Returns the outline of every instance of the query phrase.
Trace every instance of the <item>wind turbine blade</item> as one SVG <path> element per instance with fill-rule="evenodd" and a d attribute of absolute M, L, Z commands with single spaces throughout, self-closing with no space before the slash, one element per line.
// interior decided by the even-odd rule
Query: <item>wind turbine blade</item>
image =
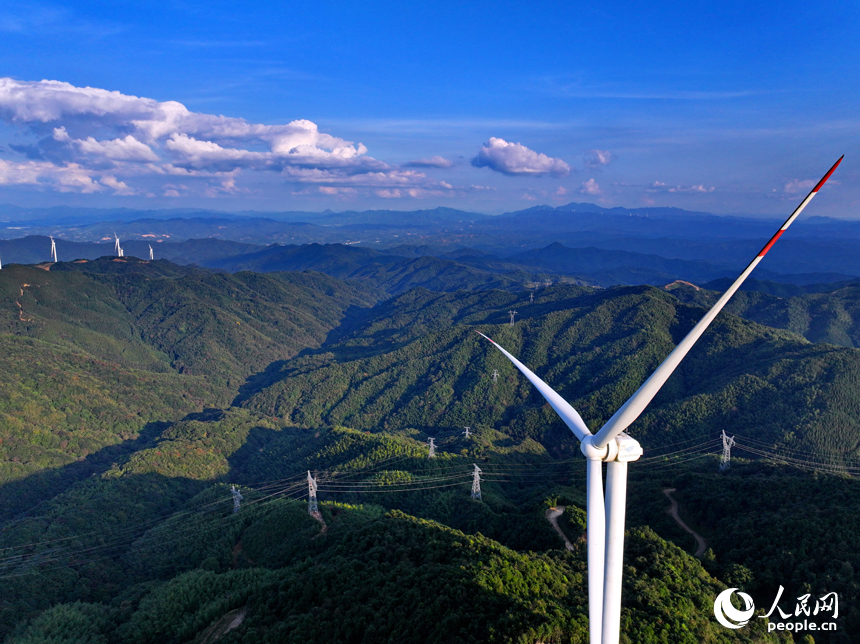
<path fill-rule="evenodd" d="M 592 434 L 578 412 L 553 389 L 507 351 L 483 333 L 477 333 L 489 341 L 509 359 L 538 390 L 580 441 L 587 435 Z"/>
<path fill-rule="evenodd" d="M 593 445 L 598 448 L 603 448 L 637 419 L 692 347 L 721 310 L 783 233 L 793 222 L 833 173 L 844 157 L 843 154 L 794 211 L 780 228 L 722 296 L 645 382 L 606 423 L 595 436 Z"/>
<path fill-rule="evenodd" d="M 602 461 L 597 459 L 587 459 L 587 529 L 586 540 L 587 544 L 589 631 L 589 642 L 600 643 L 602 639 L 604 588 L 604 563 L 606 528 L 602 473 Z"/>

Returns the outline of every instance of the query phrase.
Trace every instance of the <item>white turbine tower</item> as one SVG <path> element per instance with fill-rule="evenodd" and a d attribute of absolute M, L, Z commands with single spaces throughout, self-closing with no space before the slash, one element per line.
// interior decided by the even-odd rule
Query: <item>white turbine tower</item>
<path fill-rule="evenodd" d="M 149 260 L 152 261 L 154 260 L 154 254 L 153 249 L 151 245 L 149 245 Z"/>
<path fill-rule="evenodd" d="M 642 446 L 624 432 L 640 415 L 689 351 L 724 306 L 787 228 L 796 218 L 832 174 L 841 161 L 841 156 L 723 295 L 642 385 L 603 426 L 596 434 L 592 434 L 576 410 L 548 385 L 503 348 L 488 338 L 526 377 L 539 391 L 581 442 L 581 449 L 587 460 L 587 551 L 590 643 L 618 644 L 620 636 L 620 611 L 627 474 L 627 463 L 638 459 L 642 454 Z M 602 472 L 602 462 L 607 462 L 606 493 L 604 501 Z"/>
<path fill-rule="evenodd" d="M 124 256 L 124 252 L 120 244 L 118 237 L 115 232 L 115 252 L 117 257 L 122 257 Z"/>
<path fill-rule="evenodd" d="M 50 237 L 51 243 L 51 260 L 54 264 L 58 262 L 56 249 L 56 245 L 54 240 L 53 237 Z"/>

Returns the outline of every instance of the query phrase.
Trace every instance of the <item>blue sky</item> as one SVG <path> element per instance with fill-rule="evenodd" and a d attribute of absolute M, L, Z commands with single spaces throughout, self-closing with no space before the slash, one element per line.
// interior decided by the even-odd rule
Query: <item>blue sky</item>
<path fill-rule="evenodd" d="M 198 207 L 226 210 L 414 209 L 441 205 L 488 212 L 515 210 L 539 203 L 595 202 L 607 206 L 671 206 L 722 213 L 785 214 L 842 153 L 847 158 L 808 214 L 860 217 L 858 82 L 857 3 L 746 3 L 574 2 L 294 3 L 101 2 L 29 3 L 0 8 L 0 204 L 149 208 Z"/>

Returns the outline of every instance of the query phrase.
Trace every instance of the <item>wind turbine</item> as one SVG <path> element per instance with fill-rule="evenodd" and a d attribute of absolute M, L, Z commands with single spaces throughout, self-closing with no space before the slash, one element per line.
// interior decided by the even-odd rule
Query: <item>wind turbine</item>
<path fill-rule="evenodd" d="M 124 253 L 117 235 L 115 234 L 115 252 L 117 257 L 123 257 Z"/>
<path fill-rule="evenodd" d="M 149 260 L 152 261 L 154 260 L 154 254 L 153 249 L 151 245 L 149 245 Z"/>
<path fill-rule="evenodd" d="M 512 355 L 485 335 L 480 334 L 495 345 L 525 376 L 537 389 L 581 442 L 581 449 L 587 460 L 587 552 L 590 643 L 618 644 L 620 636 L 620 610 L 627 475 L 627 463 L 638 459 L 643 453 L 640 443 L 623 432 L 637 419 L 709 325 L 778 239 L 817 193 L 842 161 L 843 155 L 829 170 L 722 296 L 643 384 L 615 413 L 596 434 L 592 434 L 578 412 L 554 390 Z M 607 462 L 606 492 L 604 501 L 602 462 Z"/>
<path fill-rule="evenodd" d="M 54 237 L 50 237 L 51 243 L 51 260 L 54 264 L 58 262 L 55 242 L 53 238 Z"/>

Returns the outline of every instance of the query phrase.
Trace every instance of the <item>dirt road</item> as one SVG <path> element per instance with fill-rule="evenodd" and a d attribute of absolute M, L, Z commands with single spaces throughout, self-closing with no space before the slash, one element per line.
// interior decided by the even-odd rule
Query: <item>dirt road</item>
<path fill-rule="evenodd" d="M 565 543 L 565 547 L 570 551 L 574 551 L 574 546 L 558 525 L 558 519 L 563 513 L 566 506 L 556 506 L 548 509 L 546 513 L 546 517 L 563 539 Z"/>
<path fill-rule="evenodd" d="M 668 512 L 678 524 L 683 529 L 694 537 L 697 543 L 697 549 L 695 553 L 695 557 L 701 557 L 705 552 L 707 548 L 707 542 L 703 537 L 693 530 L 679 517 L 678 510 L 678 504 L 671 495 L 677 488 L 664 488 L 663 492 L 669 500 L 671 504 Z"/>

